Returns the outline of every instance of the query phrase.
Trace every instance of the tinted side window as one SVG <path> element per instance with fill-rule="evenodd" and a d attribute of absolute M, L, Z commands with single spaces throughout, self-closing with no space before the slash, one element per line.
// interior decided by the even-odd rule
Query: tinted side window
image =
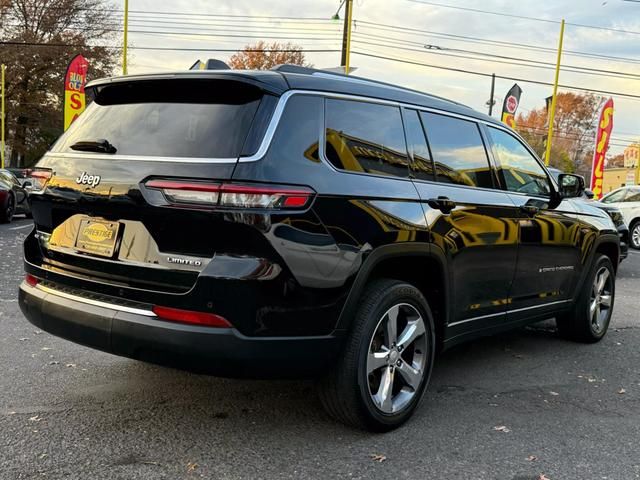
<path fill-rule="evenodd" d="M 518 139 L 504 131 L 493 128 L 488 128 L 493 142 L 499 169 L 499 174 L 504 184 L 509 191 L 535 195 L 548 196 L 550 192 L 549 180 L 543 168 Z"/>
<path fill-rule="evenodd" d="M 410 151 L 413 152 L 413 162 L 411 163 L 410 170 L 413 177 L 417 179 L 428 180 L 434 180 L 434 172 L 433 165 L 418 112 L 415 110 L 405 110 L 405 130 Z"/>
<path fill-rule="evenodd" d="M 344 100 L 326 99 L 326 157 L 338 169 L 367 173 L 407 177 L 409 165 L 401 115 L 399 107 Z"/>
<path fill-rule="evenodd" d="M 484 145 L 477 124 L 473 122 L 437 114 L 421 112 L 421 116 L 425 129 L 435 164 L 437 180 L 439 181 L 477 187 L 493 188 L 492 175 Z"/>

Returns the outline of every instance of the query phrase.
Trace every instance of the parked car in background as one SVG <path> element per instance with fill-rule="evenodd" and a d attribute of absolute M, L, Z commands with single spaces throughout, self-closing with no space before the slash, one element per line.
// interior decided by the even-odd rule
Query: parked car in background
<path fill-rule="evenodd" d="M 30 216 L 30 210 L 28 202 L 28 191 L 19 181 L 13 173 L 5 169 L 0 169 L 0 223 L 6 223 L 10 222 L 16 213 L 22 213 Z"/>
<path fill-rule="evenodd" d="M 629 239 L 631 247 L 635 249 L 640 249 L 640 186 L 625 186 L 612 191 L 603 197 L 600 201 L 601 204 L 619 209 L 623 217 L 625 225 L 629 228 Z"/>
<path fill-rule="evenodd" d="M 28 168 L 6 168 L 6 170 L 14 175 L 20 183 L 22 185 L 30 182 L 30 178 L 32 169 Z"/>
<path fill-rule="evenodd" d="M 628 256 L 628 251 L 630 239 L 630 231 L 628 225 L 623 216 L 621 209 L 614 205 L 593 200 L 594 195 L 592 191 L 586 188 L 583 195 L 584 200 L 587 201 L 592 205 L 606 212 L 612 219 L 617 229 L 620 239 L 620 262 Z M 559 175 L 563 173 L 561 170 L 553 167 L 548 167 L 549 171 L 556 181 L 558 181 Z"/>

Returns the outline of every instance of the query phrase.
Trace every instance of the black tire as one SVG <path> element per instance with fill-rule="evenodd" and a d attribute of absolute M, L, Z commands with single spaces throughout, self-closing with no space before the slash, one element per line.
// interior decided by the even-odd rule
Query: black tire
<path fill-rule="evenodd" d="M 609 326 L 614 305 L 615 295 L 615 270 L 609 257 L 599 254 L 598 253 L 587 276 L 583 287 L 572 310 L 555 318 L 559 334 L 563 337 L 570 340 L 587 343 L 594 343 L 600 341 L 605 335 Z M 597 293 L 596 277 L 603 278 L 599 276 L 606 270 L 607 274 L 607 283 L 603 292 Z M 608 307 L 599 302 L 608 297 Z M 597 310 L 593 314 L 591 308 L 595 300 Z"/>
<path fill-rule="evenodd" d="M 337 363 L 331 372 L 319 382 L 319 395 L 325 409 L 336 420 L 358 428 L 379 432 L 389 431 L 398 427 L 408 420 L 420 402 L 430 378 L 434 360 L 435 345 L 434 322 L 428 303 L 418 289 L 408 283 L 387 279 L 378 279 L 369 284 L 360 298 L 359 306 L 343 350 Z M 410 399 L 403 398 L 397 412 L 386 413 L 381 410 L 382 406 L 376 406 L 376 400 L 369 384 L 376 381 L 374 377 L 379 372 L 390 375 L 390 392 L 398 390 L 397 396 L 391 395 L 393 401 L 407 390 Z M 388 313 L 397 309 L 396 324 L 397 353 L 387 350 L 385 346 L 373 345 L 383 329 L 385 340 L 387 336 L 386 326 L 389 318 Z M 421 319 L 425 330 L 403 348 L 401 340 L 410 323 L 416 326 Z M 373 354 L 370 349 L 376 350 L 378 354 L 389 352 L 384 361 L 386 365 L 367 373 L 368 361 Z M 405 366 L 400 367 L 405 362 L 423 376 L 415 382 L 416 388 L 405 381 Z M 383 391 L 380 378 L 377 393 Z M 399 372 L 394 380 L 395 371 Z"/>
<path fill-rule="evenodd" d="M 15 198 L 12 192 L 9 192 L 5 200 L 4 204 L 0 209 L 0 223 L 10 223 L 12 219 L 15 212 Z"/>
<path fill-rule="evenodd" d="M 640 249 L 640 220 L 634 220 L 631 224 L 629 230 L 629 243 L 632 248 L 636 249 Z M 634 232 L 636 233 L 634 237 Z"/>

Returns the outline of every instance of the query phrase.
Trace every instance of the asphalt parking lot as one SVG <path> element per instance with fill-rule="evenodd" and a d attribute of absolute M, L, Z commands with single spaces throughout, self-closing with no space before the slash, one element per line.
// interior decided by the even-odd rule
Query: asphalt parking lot
<path fill-rule="evenodd" d="M 596 346 L 575 344 L 558 339 L 551 322 L 454 348 L 438 358 L 432 382 L 422 407 L 408 424 L 393 433 L 375 435 L 349 429 L 327 418 L 314 394 L 311 381 L 242 381 L 200 376 L 128 360 L 78 346 L 38 331 L 24 319 L 17 304 L 17 287 L 22 277 L 21 241 L 29 231 L 31 221 L 18 219 L 0 229 L 0 479 L 279 479 L 283 478 L 410 479 L 631 479 L 640 477 L 640 326 L 638 305 L 640 286 L 640 253 L 632 252 L 619 271 L 613 324 L 606 338 Z"/>

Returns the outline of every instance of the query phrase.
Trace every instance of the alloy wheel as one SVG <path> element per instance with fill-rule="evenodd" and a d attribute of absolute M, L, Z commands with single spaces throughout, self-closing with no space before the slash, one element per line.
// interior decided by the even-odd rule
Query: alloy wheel
<path fill-rule="evenodd" d="M 638 224 L 634 225 L 633 229 L 631 233 L 631 239 L 633 247 L 637 249 L 640 249 L 640 223 L 636 223 Z"/>
<path fill-rule="evenodd" d="M 612 305 L 612 299 L 613 283 L 609 269 L 603 266 L 597 272 L 594 279 L 590 300 L 589 311 L 592 329 L 597 334 L 601 333 L 607 325 Z"/>
<path fill-rule="evenodd" d="M 410 304 L 402 303 L 393 306 L 381 317 L 370 342 L 367 359 L 367 375 L 370 398 L 377 409 L 386 414 L 394 414 L 403 410 L 417 394 L 428 366 L 429 352 L 429 344 L 424 320 L 418 310 Z"/>

